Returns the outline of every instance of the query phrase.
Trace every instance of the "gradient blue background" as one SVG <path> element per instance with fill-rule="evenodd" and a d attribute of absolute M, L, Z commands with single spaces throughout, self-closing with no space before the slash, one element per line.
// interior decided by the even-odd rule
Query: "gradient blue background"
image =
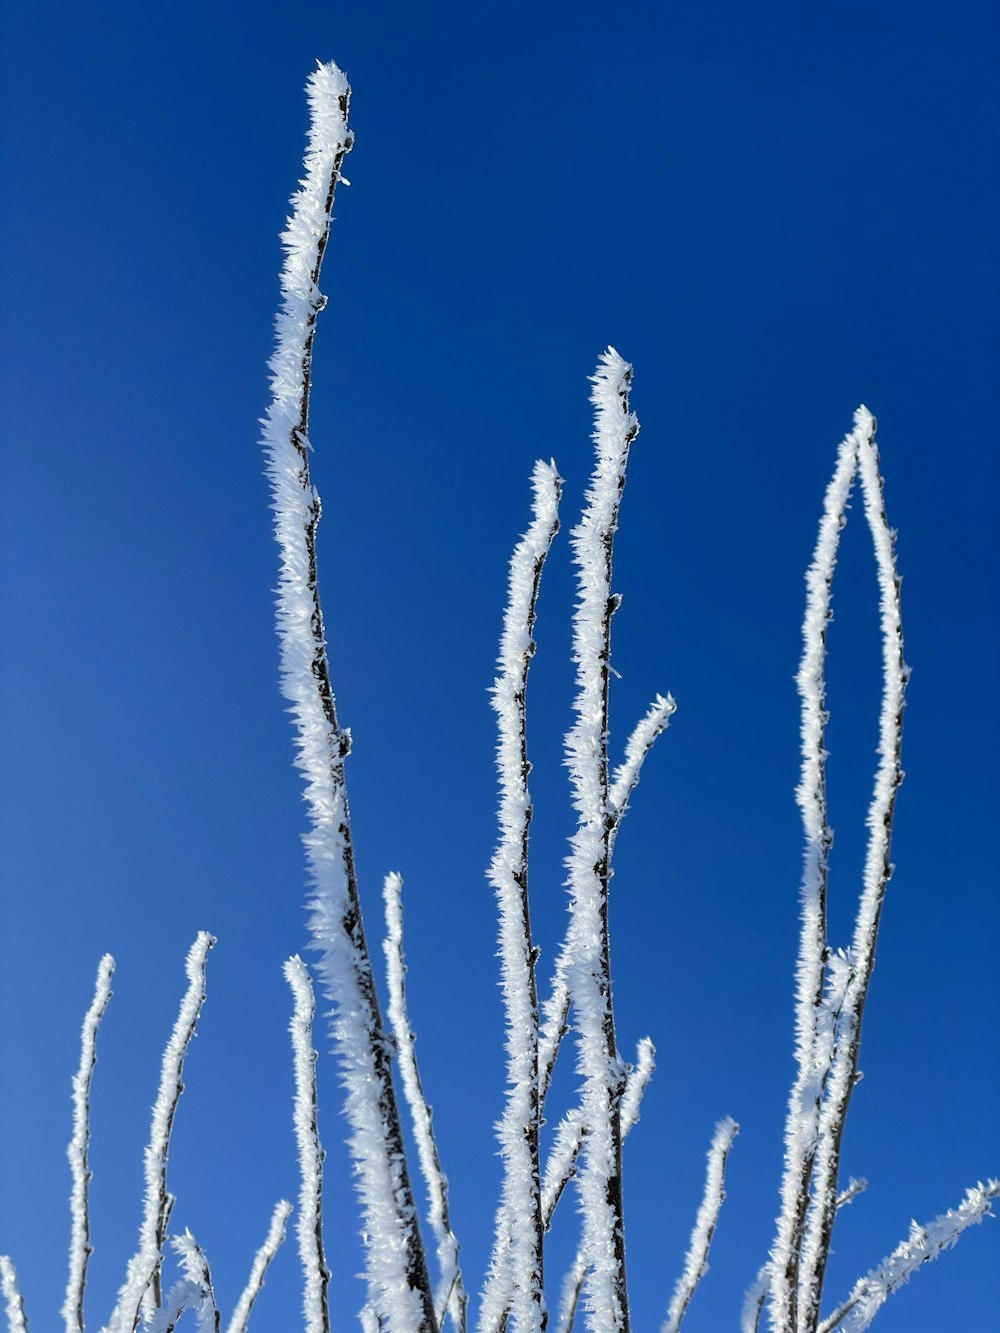
<path fill-rule="evenodd" d="M 493 731 L 488 699 L 510 545 L 526 523 L 531 460 L 556 456 L 570 522 L 590 464 L 586 375 L 609 340 L 636 365 L 634 404 L 643 422 L 623 506 L 617 572 L 615 737 L 620 743 L 654 691 L 672 689 L 680 711 L 647 767 L 620 843 L 612 909 L 621 1042 L 652 1034 L 660 1064 L 628 1151 L 626 1204 L 636 1328 L 657 1327 L 682 1260 L 714 1119 L 731 1112 L 741 1123 L 711 1269 L 687 1320 L 691 1331 L 734 1328 L 740 1297 L 772 1238 L 790 1052 L 799 857 L 795 688 L 804 571 L 836 445 L 860 400 L 878 413 L 890 519 L 898 527 L 911 684 L 891 885 L 843 1165 L 873 1185 L 840 1220 L 829 1297 L 999 1165 L 995 617 L 997 11 L 989 4 L 535 4 L 98 4 L 12 0 L 3 23 L 3 848 L 0 1250 L 15 1254 L 35 1329 L 51 1326 L 63 1296 L 70 1080 L 98 956 L 110 949 L 119 965 L 94 1084 L 92 1328 L 105 1320 L 136 1235 L 141 1158 L 162 1044 L 175 1015 L 184 953 L 199 927 L 219 935 L 170 1162 L 178 1228 L 190 1225 L 209 1252 L 227 1315 L 276 1198 L 296 1191 L 283 958 L 303 947 L 302 807 L 276 675 L 271 603 L 276 564 L 257 447 L 285 203 L 297 177 L 306 121 L 302 82 L 316 57 L 337 59 L 353 79 L 356 139 L 323 281 L 331 300 L 318 334 L 313 434 L 323 498 L 322 587 L 341 714 L 356 738 L 348 773 L 370 936 L 378 940 L 382 873 L 405 873 L 412 1009 L 471 1289 L 484 1267 L 499 1172 L 491 1126 L 502 1105 L 493 903 L 483 875 L 494 836 Z M 877 710 L 875 593 L 868 539 L 856 509 L 838 576 L 830 671 L 834 942 L 846 944 L 858 879 Z M 546 965 L 562 930 L 562 841 L 571 825 L 560 746 L 568 719 L 570 570 L 563 538 L 544 581 L 532 691 L 535 919 Z M 1000 1233 L 991 1221 L 889 1304 L 876 1326 L 915 1333 L 997 1328 Z M 343 1328 L 361 1301 L 355 1215 L 332 1061 L 320 1062 L 335 1320 Z M 298 1262 L 290 1243 L 273 1268 L 252 1327 L 296 1326 Z M 568 1199 L 552 1240 L 556 1283 L 576 1235 Z M 567 1058 L 552 1108 L 566 1103 L 574 1082 Z"/>

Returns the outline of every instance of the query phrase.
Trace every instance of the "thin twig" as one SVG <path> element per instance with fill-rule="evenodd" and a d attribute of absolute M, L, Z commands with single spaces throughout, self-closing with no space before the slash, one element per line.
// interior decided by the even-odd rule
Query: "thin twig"
<path fill-rule="evenodd" d="M 499 840 L 488 872 L 498 903 L 501 982 L 505 1012 L 507 1100 L 497 1129 L 503 1163 L 501 1196 L 496 1215 L 493 1249 L 480 1309 L 479 1333 L 498 1333 L 510 1312 L 516 1333 L 539 1333 L 544 1326 L 543 1233 L 539 1156 L 540 1112 L 536 951 L 532 940 L 528 891 L 528 835 L 532 812 L 528 783 L 530 768 L 527 751 L 526 696 L 529 667 L 536 648 L 533 634 L 541 576 L 557 528 L 561 481 L 554 463 L 536 462 L 533 473 L 532 521 L 512 553 L 498 660 L 499 671 L 491 695 L 497 722 L 497 764 L 500 793 L 498 814 Z"/>
<path fill-rule="evenodd" d="M 8 1256 L 0 1254 L 0 1292 L 4 1296 L 8 1333 L 28 1333 L 28 1326 L 21 1293 L 19 1288 L 15 1266 Z"/>
<path fill-rule="evenodd" d="M 707 1158 L 707 1169 L 703 1198 L 697 1214 L 685 1260 L 684 1269 L 676 1285 L 665 1322 L 662 1326 L 662 1333 L 678 1333 L 690 1302 L 700 1282 L 708 1270 L 707 1258 L 725 1196 L 724 1183 L 725 1164 L 739 1126 L 730 1118 L 725 1118 L 717 1124 Z"/>
<path fill-rule="evenodd" d="M 275 1207 L 265 1241 L 255 1255 L 249 1276 L 228 1323 L 226 1333 L 245 1333 L 252 1307 L 262 1288 L 268 1268 L 278 1249 L 284 1240 L 287 1220 L 292 1210 L 292 1205 L 286 1201 L 280 1201 Z"/>
<path fill-rule="evenodd" d="M 436 1240 L 439 1271 L 439 1290 L 436 1301 L 439 1322 L 443 1322 L 444 1312 L 449 1311 L 456 1333 L 465 1333 L 467 1297 L 462 1281 L 459 1263 L 459 1243 L 451 1227 L 448 1197 L 448 1182 L 441 1165 L 432 1123 L 431 1110 L 424 1094 L 415 1052 L 415 1038 L 408 1015 L 405 982 L 406 966 L 403 945 L 402 877 L 391 872 L 385 879 L 383 891 L 385 905 L 386 933 L 383 947 L 387 966 L 388 1014 L 396 1044 L 403 1091 L 410 1112 L 419 1161 L 429 1200 L 429 1221 Z"/>
<path fill-rule="evenodd" d="M 295 1088 L 293 1118 L 300 1171 L 299 1209 L 296 1230 L 304 1282 L 304 1310 L 306 1318 L 306 1333 L 330 1333 L 328 1287 L 331 1275 L 325 1259 L 323 1238 L 322 1197 L 324 1152 L 319 1137 L 315 1066 L 317 1055 L 312 1043 L 312 1027 L 315 1011 L 315 1001 L 307 967 L 296 955 L 284 963 L 284 972 L 294 998 L 294 1009 L 289 1028 L 292 1038 Z"/>
<path fill-rule="evenodd" d="M 141 1315 L 149 1322 L 162 1303 L 160 1276 L 168 1222 L 174 1200 L 167 1187 L 167 1164 L 174 1117 L 183 1088 L 182 1077 L 184 1059 L 193 1036 L 205 997 L 205 969 L 208 952 L 216 941 L 208 932 L 200 932 L 187 957 L 185 967 L 188 983 L 174 1027 L 163 1054 L 158 1094 L 153 1108 L 150 1137 L 144 1156 L 145 1194 L 138 1250 L 129 1262 L 125 1280 L 107 1327 L 107 1333 L 134 1333 Z"/>
<path fill-rule="evenodd" d="M 71 1229 L 69 1255 L 69 1273 L 65 1298 L 61 1313 L 68 1333 L 84 1333 L 84 1299 L 88 1264 L 92 1251 L 89 1214 L 89 1185 L 91 1177 L 88 1160 L 90 1125 L 90 1091 L 96 1059 L 97 1032 L 111 995 L 110 984 L 115 965 L 112 957 L 106 953 L 99 962 L 93 998 L 82 1025 L 80 1063 L 72 1084 L 73 1132 L 67 1151 L 72 1181 L 70 1201 Z"/>
<path fill-rule="evenodd" d="M 990 1180 L 969 1189 L 960 1204 L 922 1227 L 912 1222 L 910 1236 L 876 1267 L 858 1281 L 847 1299 L 819 1325 L 818 1333 L 831 1333 L 841 1326 L 845 1333 L 860 1333 L 868 1327 L 881 1307 L 891 1294 L 900 1289 L 921 1266 L 936 1259 L 947 1249 L 953 1246 L 968 1227 L 979 1223 L 990 1214 L 992 1201 L 1000 1196 L 1000 1180 Z"/>

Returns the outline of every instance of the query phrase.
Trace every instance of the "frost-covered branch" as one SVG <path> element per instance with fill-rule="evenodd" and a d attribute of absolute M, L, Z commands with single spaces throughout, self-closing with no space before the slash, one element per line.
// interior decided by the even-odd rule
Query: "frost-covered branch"
<path fill-rule="evenodd" d="M 299 956 L 286 960 L 284 972 L 294 997 L 294 1007 L 289 1029 L 292 1037 L 294 1076 L 293 1120 L 300 1170 L 300 1189 L 296 1231 L 304 1282 L 304 1310 L 307 1333 L 329 1333 L 330 1321 L 328 1298 L 329 1270 L 326 1264 L 323 1243 L 322 1195 L 324 1151 L 319 1138 L 315 1068 L 317 1056 L 312 1044 L 312 1028 L 315 1011 L 315 1000 L 307 968 Z"/>
<path fill-rule="evenodd" d="M 555 464 L 538 460 L 532 475 L 533 499 L 531 524 L 514 549 L 509 566 L 508 588 L 492 702 L 498 723 L 497 761 L 500 795 L 498 814 L 499 838 L 488 873 L 498 902 L 501 982 L 506 1017 L 507 1098 L 497 1129 L 504 1169 L 490 1268 L 482 1297 L 480 1330 L 499 1329 L 502 1312 L 509 1310 L 516 1333 L 539 1333 L 544 1326 L 543 1231 L 539 1160 L 540 1115 L 537 988 L 528 894 L 528 834 L 532 811 L 528 785 L 526 698 L 528 671 L 536 648 L 533 636 L 539 587 L 544 564 L 559 525 L 558 512 L 561 483 Z"/>
<path fill-rule="evenodd" d="M 685 1260 L 684 1269 L 676 1285 L 665 1322 L 662 1326 L 662 1333 L 678 1333 L 685 1313 L 697 1287 L 708 1270 L 707 1258 L 725 1194 L 724 1187 L 725 1163 L 738 1129 L 735 1121 L 728 1117 L 718 1122 L 707 1157 L 706 1179 L 703 1198 L 697 1214 Z"/>
<path fill-rule="evenodd" d="M 28 1333 L 28 1326 L 14 1264 L 8 1256 L 0 1254 L 0 1290 L 4 1299 L 8 1333 Z"/>
<path fill-rule="evenodd" d="M 167 1226 L 174 1200 L 167 1187 L 167 1163 L 174 1116 L 183 1087 L 182 1076 L 184 1058 L 194 1033 L 205 995 L 205 970 L 207 955 L 216 940 L 206 932 L 199 933 L 187 956 L 185 967 L 188 984 L 174 1027 L 163 1054 L 158 1094 L 153 1108 L 150 1137 L 144 1156 L 145 1195 L 138 1250 L 129 1262 L 125 1280 L 107 1327 L 107 1333 L 134 1333 L 141 1313 L 148 1323 L 161 1304 L 160 1277 Z"/>
<path fill-rule="evenodd" d="M 278 1249 L 284 1240 L 287 1220 L 292 1210 L 292 1204 L 283 1200 L 276 1205 L 265 1241 L 256 1253 L 247 1282 L 238 1300 L 227 1326 L 227 1333 L 245 1333 L 252 1307 L 263 1285 L 267 1270 Z"/>
<path fill-rule="evenodd" d="M 65 1298 L 61 1313 L 68 1333 L 83 1333 L 83 1310 L 87 1268 L 91 1253 L 88 1194 L 90 1178 L 88 1159 L 89 1139 L 90 1091 L 95 1064 L 97 1031 L 111 995 L 111 979 L 114 969 L 114 959 L 106 953 L 99 962 L 93 999 L 84 1019 L 81 1034 L 81 1055 L 79 1067 L 72 1084 L 73 1124 L 72 1135 L 67 1151 L 72 1181 L 70 1201 L 71 1226 L 69 1256 L 69 1273 Z"/>
<path fill-rule="evenodd" d="M 611 617 L 619 601 L 611 592 L 612 550 L 630 445 L 638 433 L 638 421 L 629 409 L 628 394 L 633 370 L 611 347 L 603 354 L 593 379 L 596 459 L 581 518 L 570 537 L 578 578 L 573 623 L 573 656 L 577 669 L 576 719 L 566 739 L 566 758 L 577 821 L 568 859 L 570 902 L 570 984 L 578 1042 L 578 1068 L 583 1077 L 581 1109 L 588 1128 L 578 1179 L 583 1220 L 582 1248 L 589 1268 L 587 1321 L 593 1333 L 628 1333 L 629 1319 L 622 1210 L 620 1101 L 626 1072 L 617 1052 L 612 1002 L 608 921 L 608 894 L 613 816 L 609 798 L 608 720 Z"/>
<path fill-rule="evenodd" d="M 801 774 L 796 796 L 802 819 L 805 842 L 801 900 L 801 923 L 796 978 L 796 1076 L 790 1093 L 785 1132 L 785 1154 L 777 1232 L 770 1263 L 770 1317 L 774 1333 L 794 1333 L 797 1320 L 797 1294 L 800 1252 L 815 1152 L 820 1099 L 827 1068 L 819 1053 L 827 952 L 827 903 L 828 865 L 832 836 L 827 817 L 825 761 L 825 667 L 827 627 L 832 616 L 831 595 L 841 530 L 857 467 L 857 453 L 864 425 L 856 420 L 854 430 L 840 443 L 834 475 L 827 487 L 814 555 L 806 574 L 806 607 L 803 628 L 803 651 L 797 678 L 801 707 Z"/>
<path fill-rule="evenodd" d="M 870 1325 L 878 1311 L 891 1294 L 900 1289 L 921 1266 L 937 1258 L 947 1249 L 955 1245 L 964 1230 L 991 1215 L 991 1202 L 1000 1196 L 1000 1180 L 989 1180 L 969 1189 L 960 1204 L 922 1227 L 913 1221 L 909 1237 L 876 1267 L 858 1281 L 847 1299 L 820 1324 L 818 1333 L 833 1333 L 834 1329 L 841 1328 L 847 1333 L 860 1333 Z"/>
<path fill-rule="evenodd" d="M 332 1036 L 345 1090 L 345 1110 L 351 1128 L 350 1149 L 357 1168 L 367 1239 L 366 1274 L 371 1308 L 385 1315 L 393 1333 L 437 1333 L 433 1298 L 405 1157 L 400 1119 L 390 1071 L 391 1047 L 384 1032 L 362 920 L 344 770 L 351 737 L 339 724 L 330 674 L 316 571 L 316 535 L 321 503 L 310 481 L 308 427 L 310 374 L 316 319 L 325 302 L 317 284 L 329 234 L 334 190 L 353 139 L 346 124 L 350 89 L 341 70 L 329 63 L 314 70 L 308 85 L 311 122 L 303 185 L 292 199 L 292 213 L 283 237 L 285 251 L 275 351 L 270 361 L 272 397 L 262 435 L 281 559 L 277 603 L 282 688 L 295 719 L 297 764 L 304 778 L 310 828 L 304 839 L 311 882 L 309 926 L 325 991 L 333 1003 Z"/>
<path fill-rule="evenodd" d="M 770 1287 L 770 1264 L 765 1262 L 760 1268 L 744 1295 L 740 1316 L 740 1333 L 758 1333 L 764 1305 Z"/>
<path fill-rule="evenodd" d="M 465 1333 L 467 1299 L 459 1266 L 459 1244 L 451 1226 L 448 1199 L 448 1182 L 441 1165 L 433 1129 L 431 1110 L 424 1095 L 415 1053 L 415 1037 L 410 1025 L 406 1000 L 405 979 L 406 967 L 403 946 L 402 877 L 391 872 L 385 879 L 383 891 L 387 929 L 383 947 L 387 965 L 388 1013 L 396 1045 L 404 1094 L 409 1108 L 418 1157 L 428 1196 L 430 1225 L 435 1237 L 439 1270 L 439 1288 L 436 1300 L 439 1319 L 443 1320 L 443 1310 L 448 1309 L 456 1333 Z"/>
<path fill-rule="evenodd" d="M 895 564 L 894 535 L 886 517 L 875 437 L 876 421 L 863 406 L 855 413 L 859 470 L 866 518 L 872 535 L 879 584 L 883 687 L 879 726 L 879 760 L 867 822 L 869 833 L 861 895 L 849 957 L 851 965 L 844 989 L 841 1012 L 819 1122 L 813 1200 L 808 1217 L 802 1249 L 800 1286 L 801 1328 L 810 1332 L 816 1325 L 835 1218 L 841 1142 L 851 1095 L 857 1080 L 862 1017 L 872 976 L 878 930 L 887 885 L 892 873 L 890 841 L 896 797 L 903 778 L 901 763 L 902 715 L 909 671 L 904 661 L 900 604 L 900 581 Z"/>

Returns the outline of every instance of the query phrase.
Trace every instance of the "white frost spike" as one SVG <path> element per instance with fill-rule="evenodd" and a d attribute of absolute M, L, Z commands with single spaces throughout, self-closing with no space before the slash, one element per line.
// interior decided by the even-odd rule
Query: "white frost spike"
<path fill-rule="evenodd" d="M 969 1189 L 960 1205 L 923 1226 L 912 1222 L 910 1236 L 869 1273 L 858 1281 L 846 1301 L 819 1326 L 819 1333 L 833 1333 L 834 1329 L 841 1328 L 847 1333 L 860 1333 L 870 1325 L 875 1315 L 891 1294 L 900 1289 L 921 1266 L 937 1258 L 956 1243 L 963 1231 L 991 1214 L 991 1202 L 1000 1196 L 1000 1180 L 990 1180 Z"/>
<path fill-rule="evenodd" d="M 309 476 L 308 414 L 310 374 L 316 318 L 326 301 L 318 287 L 321 263 L 329 235 L 334 188 L 352 140 L 346 121 L 350 89 L 342 72 L 332 63 L 315 69 L 307 85 L 311 117 L 303 186 L 292 199 L 292 213 L 283 237 L 286 253 L 281 279 L 282 301 L 276 324 L 276 348 L 270 361 L 272 401 L 263 424 L 262 436 L 281 560 L 277 594 L 281 689 L 290 703 L 296 731 L 296 763 L 304 779 L 310 827 L 304 839 L 311 883 L 309 927 L 325 991 L 333 1003 L 331 1033 L 345 1091 L 345 1105 L 364 1216 L 368 1302 L 393 1333 L 437 1333 L 433 1301 L 405 1159 L 402 1133 L 390 1070 L 390 1050 L 384 1033 L 361 916 L 344 771 L 351 737 L 338 723 L 316 577 L 316 534 L 321 508 Z"/>
<path fill-rule="evenodd" d="M 611 595 L 611 553 L 630 447 L 639 426 L 627 403 L 632 368 L 610 347 L 592 376 L 596 458 L 581 518 L 571 536 L 578 588 L 573 624 L 573 656 L 577 669 L 576 718 L 566 740 L 566 760 L 578 822 L 567 863 L 570 894 L 570 921 L 567 937 L 571 990 L 578 1041 L 578 1068 L 583 1077 L 581 1112 L 587 1129 L 578 1181 L 583 1224 L 582 1251 L 588 1269 L 587 1320 L 592 1333 L 627 1333 L 629 1323 L 621 1197 L 621 1101 L 626 1071 L 617 1053 L 611 995 L 607 908 L 613 816 L 609 801 L 608 744 L 608 707 L 610 620 L 616 604 Z"/>
<path fill-rule="evenodd" d="M 306 966 L 296 955 L 284 963 L 284 973 L 294 997 L 294 1009 L 289 1028 L 292 1038 L 295 1086 L 293 1119 L 300 1169 L 299 1209 L 296 1230 L 304 1282 L 304 1310 L 307 1333 L 328 1333 L 330 1322 L 327 1290 L 330 1276 L 325 1260 L 322 1233 L 322 1194 L 324 1153 L 318 1135 L 315 1067 L 317 1056 L 312 1044 L 312 1027 L 315 1011 L 314 995 Z"/>
<path fill-rule="evenodd" d="M 702 1202 L 699 1208 L 685 1260 L 683 1272 L 676 1285 L 662 1333 L 678 1333 L 685 1313 L 698 1284 L 708 1271 L 707 1257 L 725 1195 L 724 1188 L 724 1175 L 726 1160 L 734 1138 L 738 1132 L 738 1125 L 730 1118 L 725 1118 L 717 1124 L 708 1155 L 705 1187 Z"/>
<path fill-rule="evenodd" d="M 504 1167 L 501 1199 L 497 1212 L 493 1250 L 480 1310 L 479 1330 L 486 1333 L 502 1328 L 509 1312 L 513 1333 L 541 1333 L 545 1317 L 542 1283 L 542 1211 L 539 1175 L 538 1139 L 540 1116 L 537 989 L 528 897 L 527 858 L 531 806 L 528 784 L 525 699 L 529 667 L 535 648 L 533 633 L 541 571 L 559 525 L 558 515 L 561 481 L 554 463 L 536 462 L 533 473 L 532 522 L 512 553 L 498 660 L 499 671 L 491 695 L 498 726 L 497 763 L 500 790 L 499 839 L 488 874 L 498 902 L 501 981 L 506 1016 L 507 1099 L 497 1130 Z"/>
<path fill-rule="evenodd" d="M 14 1264 L 8 1256 L 0 1255 L 0 1290 L 4 1298 L 8 1333 L 28 1333 L 28 1327 Z"/>
<path fill-rule="evenodd" d="M 227 1333 L 245 1333 L 252 1307 L 263 1285 L 267 1270 L 278 1249 L 284 1240 L 287 1220 L 292 1210 L 292 1205 L 286 1201 L 280 1201 L 275 1207 L 267 1235 L 263 1244 L 256 1253 L 246 1285 L 237 1302 L 227 1327 Z"/>
<path fill-rule="evenodd" d="M 158 1094 L 153 1108 L 150 1138 L 144 1154 L 145 1195 L 138 1250 L 129 1262 L 125 1280 L 107 1327 L 107 1333 L 133 1333 L 140 1308 L 147 1323 L 151 1321 L 160 1303 L 160 1276 L 167 1225 L 174 1200 L 167 1190 L 167 1163 L 172 1125 L 183 1085 L 181 1079 L 185 1054 L 193 1036 L 205 995 L 205 969 L 208 952 L 216 941 L 208 932 L 200 932 L 188 953 L 185 967 L 188 984 L 174 1027 L 163 1054 Z"/>
<path fill-rule="evenodd" d="M 855 433 L 858 438 L 858 469 L 863 492 L 865 513 L 873 542 L 879 584 L 883 687 L 879 726 L 879 760 L 867 822 L 869 833 L 861 894 L 849 957 L 850 969 L 843 990 L 842 1008 L 820 1116 L 812 1206 L 808 1217 L 803 1244 L 799 1288 L 802 1328 L 811 1328 L 816 1322 L 836 1210 L 841 1138 L 850 1098 L 857 1079 L 862 1017 L 873 971 L 878 925 L 891 872 L 890 839 L 896 796 L 902 780 L 901 747 L 904 694 L 909 672 L 904 660 L 898 577 L 895 560 L 894 535 L 886 517 L 875 440 L 875 420 L 863 406 L 855 414 Z"/>
<path fill-rule="evenodd" d="M 444 1309 L 449 1311 L 456 1333 L 464 1333 L 467 1300 L 459 1266 L 459 1245 L 450 1224 L 447 1179 L 441 1166 L 432 1125 L 431 1110 L 424 1095 L 415 1053 L 415 1037 L 410 1025 L 406 1001 L 405 979 L 406 967 L 403 946 L 402 877 L 391 872 L 384 880 L 383 892 L 387 930 L 384 946 L 387 969 L 388 1013 L 396 1043 L 403 1090 L 409 1108 L 419 1160 L 428 1195 L 430 1225 L 435 1237 L 439 1270 L 439 1289 L 437 1305 L 442 1321 Z"/>
<path fill-rule="evenodd" d="M 770 1317 L 775 1333 L 793 1333 L 800 1249 L 816 1143 L 820 1099 L 827 1065 L 818 1052 L 825 973 L 828 858 L 833 837 L 827 821 L 825 762 L 825 666 L 827 626 L 831 617 L 831 591 L 841 532 L 857 466 L 857 453 L 864 425 L 856 421 L 854 430 L 840 443 L 834 475 L 828 485 L 814 553 L 806 575 L 806 607 L 803 625 L 803 652 L 797 678 L 801 707 L 801 774 L 796 796 L 802 819 L 805 840 L 801 903 L 801 923 L 796 978 L 796 1076 L 790 1093 L 785 1132 L 785 1155 L 777 1231 L 769 1268 L 771 1287 Z"/>
<path fill-rule="evenodd" d="M 69 1254 L 69 1273 L 64 1304 L 61 1312 L 68 1333 L 83 1333 L 83 1308 L 87 1269 L 92 1247 L 90 1241 L 88 1191 L 90 1176 L 88 1162 L 90 1091 L 96 1057 L 97 1031 L 111 995 L 111 979 L 114 969 L 114 959 L 106 953 L 99 962 L 93 999 L 82 1025 L 80 1063 L 72 1084 L 73 1123 L 72 1136 L 67 1150 L 72 1180 L 70 1203 L 71 1227 Z"/>

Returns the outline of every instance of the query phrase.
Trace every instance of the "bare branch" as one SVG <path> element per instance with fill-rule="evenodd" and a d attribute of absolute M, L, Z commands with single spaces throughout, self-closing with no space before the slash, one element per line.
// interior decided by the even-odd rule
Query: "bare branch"
<path fill-rule="evenodd" d="M 303 187 L 292 199 L 292 214 L 283 238 L 286 250 L 275 352 L 270 361 L 272 397 L 262 434 L 281 560 L 277 604 L 282 687 L 295 721 L 297 764 L 304 777 L 310 827 L 304 840 L 311 879 L 310 931 L 326 993 L 333 1002 L 332 1037 L 345 1090 L 345 1109 L 352 1131 L 350 1147 L 357 1168 L 367 1236 L 379 1238 L 378 1247 L 367 1245 L 366 1272 L 371 1308 L 387 1312 L 397 1333 L 438 1333 L 433 1297 L 405 1156 L 404 1141 L 390 1068 L 391 1048 L 384 1031 L 362 919 L 344 769 L 351 736 L 338 722 L 317 581 L 316 538 L 321 506 L 310 481 L 308 428 L 310 377 L 316 319 L 326 302 L 317 285 L 329 235 L 334 190 L 353 137 L 346 126 L 350 89 L 340 69 L 329 63 L 314 70 L 308 85 L 311 121 Z"/>
<path fill-rule="evenodd" d="M 88 1264 L 93 1249 L 90 1238 L 88 1189 L 91 1176 L 88 1165 L 90 1092 L 96 1057 L 96 1039 L 99 1026 L 111 995 L 110 983 L 114 968 L 114 959 L 106 953 L 99 962 L 93 999 L 84 1019 L 81 1034 L 81 1055 L 79 1067 L 72 1084 L 73 1120 L 72 1136 L 67 1151 L 72 1181 L 70 1201 L 71 1227 L 67 1289 L 61 1313 L 68 1333 L 84 1333 L 84 1297 Z"/>
<path fill-rule="evenodd" d="M 158 1094 L 153 1108 L 150 1137 L 144 1156 L 145 1194 L 138 1250 L 129 1262 L 125 1280 L 107 1327 L 107 1333 L 134 1333 L 141 1313 L 148 1322 L 161 1304 L 160 1275 L 168 1222 L 174 1200 L 167 1187 L 167 1164 L 174 1117 L 183 1088 L 182 1077 L 184 1059 L 194 1033 L 205 995 L 205 969 L 208 952 L 216 941 L 208 932 L 200 932 L 187 957 L 185 966 L 188 984 L 174 1027 L 163 1054 Z"/>
<path fill-rule="evenodd" d="M 402 877 L 392 872 L 385 878 L 383 892 L 385 905 L 386 935 L 383 946 L 387 965 L 388 1013 L 395 1040 L 404 1095 L 410 1112 L 421 1170 L 428 1194 L 430 1224 L 436 1240 L 439 1271 L 439 1291 L 435 1302 L 442 1322 L 444 1309 L 449 1311 L 456 1333 L 465 1333 L 467 1296 L 463 1286 L 459 1264 L 459 1244 L 451 1226 L 448 1198 L 448 1182 L 441 1165 L 433 1129 L 431 1111 L 423 1091 L 415 1051 L 415 1036 L 411 1028 L 406 1001 L 405 979 L 406 967 L 403 946 Z"/>
<path fill-rule="evenodd" d="M 307 1333 L 330 1333 L 328 1286 L 331 1275 L 325 1260 L 323 1239 L 322 1198 L 324 1152 L 319 1138 L 315 1068 L 317 1056 L 312 1044 L 312 1026 L 315 1013 L 315 1001 L 307 967 L 296 955 L 284 964 L 284 973 L 294 996 L 294 1012 L 289 1026 L 293 1048 L 295 1088 L 293 1118 L 300 1170 L 299 1209 L 296 1230 L 304 1281 L 304 1307 Z"/>
<path fill-rule="evenodd" d="M 8 1256 L 0 1255 L 0 1290 L 4 1298 L 8 1333 L 28 1333 L 28 1326 L 14 1264 Z"/>
<path fill-rule="evenodd" d="M 989 1180 L 969 1189 L 960 1204 L 922 1227 L 912 1222 L 910 1236 L 876 1267 L 858 1281 L 847 1299 L 819 1325 L 818 1333 L 832 1333 L 835 1328 L 843 1328 L 844 1333 L 860 1333 L 870 1325 L 878 1311 L 892 1293 L 900 1289 L 921 1266 L 936 1259 L 947 1249 L 955 1245 L 963 1232 L 992 1214 L 990 1203 L 1000 1195 L 1000 1180 Z"/>
<path fill-rule="evenodd" d="M 662 1326 L 662 1333 L 678 1333 L 685 1313 L 697 1287 L 708 1270 L 707 1258 L 725 1196 L 724 1183 L 725 1164 L 738 1128 L 737 1123 L 728 1117 L 718 1122 L 707 1157 L 707 1168 L 704 1194 L 697 1215 L 685 1261 L 684 1270 L 676 1285 L 665 1322 Z"/>
<path fill-rule="evenodd" d="M 252 1307 L 263 1285 L 268 1268 L 278 1249 L 284 1240 L 287 1220 L 292 1210 L 292 1205 L 286 1201 L 280 1201 L 275 1207 L 267 1235 L 263 1244 L 256 1253 L 247 1282 L 238 1300 L 227 1327 L 227 1333 L 245 1333 Z"/>

